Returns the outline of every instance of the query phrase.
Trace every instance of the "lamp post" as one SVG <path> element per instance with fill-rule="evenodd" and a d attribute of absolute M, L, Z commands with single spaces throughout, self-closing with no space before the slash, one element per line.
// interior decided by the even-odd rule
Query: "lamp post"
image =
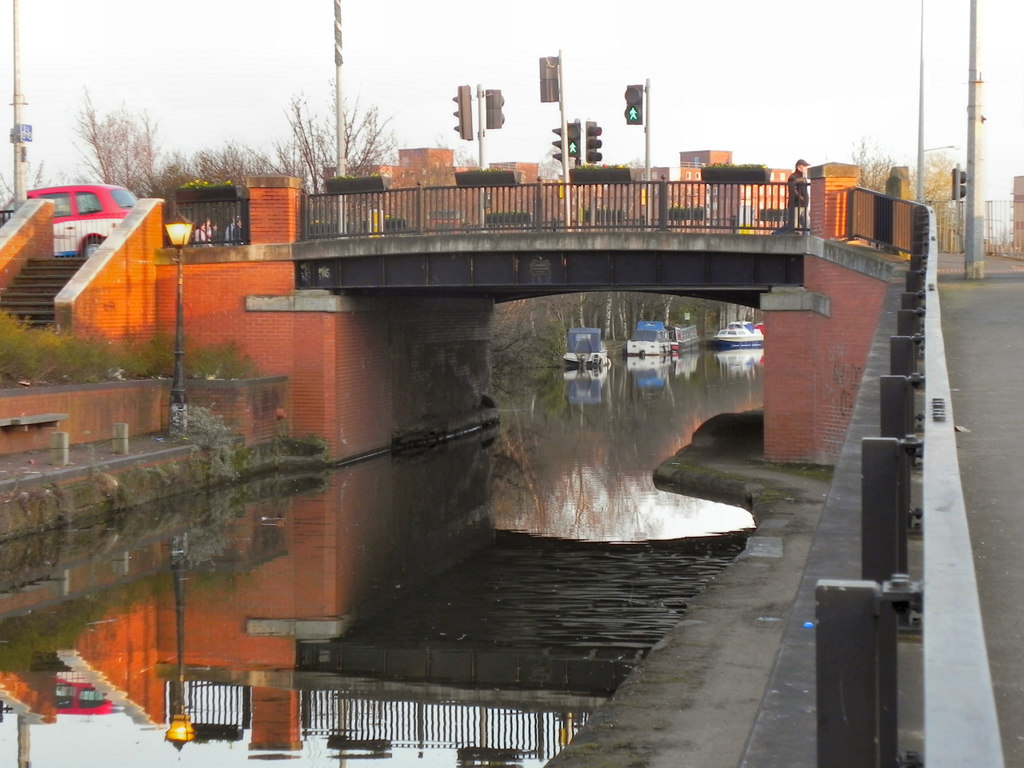
<path fill-rule="evenodd" d="M 183 274 L 182 249 L 189 241 L 193 227 L 192 222 L 179 215 L 164 224 L 169 240 L 177 252 L 176 319 L 173 376 L 170 398 L 169 431 L 171 437 L 183 437 L 187 427 L 187 405 L 184 381 L 184 331 L 183 308 Z"/>

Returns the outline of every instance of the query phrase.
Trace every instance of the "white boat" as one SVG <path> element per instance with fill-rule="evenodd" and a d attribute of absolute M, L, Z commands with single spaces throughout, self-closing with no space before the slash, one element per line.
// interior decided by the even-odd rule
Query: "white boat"
<path fill-rule="evenodd" d="M 646 321 L 642 320 L 637 322 L 637 326 L 631 338 L 627 343 L 625 353 L 627 357 L 637 357 L 644 358 L 649 356 L 656 357 L 671 355 L 672 349 L 672 338 L 662 322 L 658 321 Z"/>
<path fill-rule="evenodd" d="M 761 329 L 752 323 L 734 321 L 729 323 L 726 328 L 721 329 L 712 340 L 715 347 L 719 349 L 731 349 L 762 348 L 764 341 L 764 335 Z"/>
<path fill-rule="evenodd" d="M 567 338 L 567 352 L 562 356 L 567 368 L 584 369 L 600 369 L 609 364 L 607 349 L 601 337 L 601 330 L 597 328 L 573 328 L 568 331 Z"/>

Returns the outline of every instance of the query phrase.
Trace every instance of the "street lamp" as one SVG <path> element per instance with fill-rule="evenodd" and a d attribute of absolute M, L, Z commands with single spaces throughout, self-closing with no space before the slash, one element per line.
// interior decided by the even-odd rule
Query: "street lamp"
<path fill-rule="evenodd" d="M 180 216 L 176 216 L 164 224 L 168 238 L 177 251 L 176 321 L 173 376 L 170 399 L 169 430 L 171 437 L 183 437 L 187 426 L 187 406 L 184 382 L 184 332 L 183 309 L 183 274 L 182 249 L 189 241 L 193 227 L 192 222 Z"/>

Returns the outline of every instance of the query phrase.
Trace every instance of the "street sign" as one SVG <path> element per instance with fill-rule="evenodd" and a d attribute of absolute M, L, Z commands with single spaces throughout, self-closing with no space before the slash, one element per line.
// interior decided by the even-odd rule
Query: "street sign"
<path fill-rule="evenodd" d="M 32 126 L 27 124 L 21 124 L 16 126 L 16 132 L 19 137 L 18 141 L 23 142 L 32 142 Z"/>

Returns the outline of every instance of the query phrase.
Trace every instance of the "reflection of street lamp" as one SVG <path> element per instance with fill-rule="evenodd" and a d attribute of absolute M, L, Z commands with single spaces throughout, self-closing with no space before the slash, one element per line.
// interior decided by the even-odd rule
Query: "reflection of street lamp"
<path fill-rule="evenodd" d="M 173 744 L 180 752 L 184 744 L 194 740 L 195 734 L 189 715 L 185 712 L 184 691 L 184 590 L 187 550 L 187 534 L 172 539 L 171 566 L 174 588 L 176 627 L 177 675 L 171 686 L 171 723 L 165 734 L 165 739 Z"/>
<path fill-rule="evenodd" d="M 175 218 L 165 223 L 168 238 L 177 251 L 176 321 L 173 376 L 170 400 L 169 429 L 171 437 L 183 437 L 187 426 L 187 405 L 184 384 L 184 333 L 183 310 L 183 276 L 182 249 L 188 242 L 191 236 L 193 226 L 192 222 L 177 215 Z"/>

